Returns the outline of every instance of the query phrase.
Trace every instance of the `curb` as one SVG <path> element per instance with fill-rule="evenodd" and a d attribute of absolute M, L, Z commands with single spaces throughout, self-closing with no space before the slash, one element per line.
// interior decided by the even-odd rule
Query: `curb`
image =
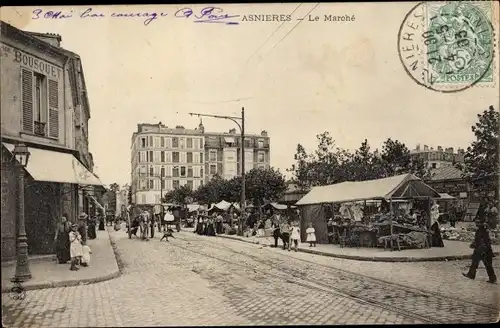
<path fill-rule="evenodd" d="M 63 287 L 71 287 L 75 286 L 82 285 L 92 284 L 109 280 L 113 279 L 121 275 L 118 263 L 116 263 L 118 268 L 116 271 L 106 275 L 96 277 L 77 280 L 57 281 L 58 282 L 40 283 L 41 284 L 23 286 L 25 291 L 29 291 L 43 289 Z M 12 288 L 13 287 L 2 287 L 1 293 L 10 293 Z M 109 235 L 109 231 L 107 231 L 110 245 L 112 247 L 116 262 L 116 255 L 115 250 L 111 241 L 111 237 Z"/>
<path fill-rule="evenodd" d="M 434 257 L 425 258 L 407 257 L 367 257 L 351 255 L 337 254 L 329 253 L 315 250 L 311 249 L 303 249 L 299 248 L 297 252 L 302 252 L 307 253 L 329 257 L 345 259 L 362 261 L 377 262 L 431 262 L 446 261 L 467 260 L 471 258 L 471 255 L 457 255 Z M 259 245 L 266 247 L 272 246 L 268 244 L 262 244 L 254 241 L 241 239 L 237 237 L 235 237 L 224 235 L 217 235 L 217 237 L 229 239 Z M 498 256 L 500 253 L 498 252 L 494 252 L 495 256 Z"/>

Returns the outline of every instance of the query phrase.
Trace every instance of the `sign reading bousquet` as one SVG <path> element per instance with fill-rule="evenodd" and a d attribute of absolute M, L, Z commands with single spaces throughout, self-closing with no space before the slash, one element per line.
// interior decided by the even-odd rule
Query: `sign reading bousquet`
<path fill-rule="evenodd" d="M 62 73 L 62 69 L 58 67 L 47 62 L 16 49 L 14 49 L 14 60 L 22 65 L 31 69 L 37 72 L 60 80 Z"/>

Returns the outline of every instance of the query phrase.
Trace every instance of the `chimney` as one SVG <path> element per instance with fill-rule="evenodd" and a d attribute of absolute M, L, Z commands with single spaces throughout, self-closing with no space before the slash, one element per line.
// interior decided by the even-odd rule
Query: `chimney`
<path fill-rule="evenodd" d="M 424 151 L 428 151 L 429 149 L 428 145 L 424 145 Z"/>
<path fill-rule="evenodd" d="M 420 144 L 417 144 L 416 147 L 416 151 L 420 151 Z"/>
<path fill-rule="evenodd" d="M 180 125 L 178 125 L 174 128 L 179 129 L 184 129 L 184 126 Z"/>
<path fill-rule="evenodd" d="M 441 152 L 443 151 L 442 146 L 438 146 L 437 149 L 440 153 Z"/>
<path fill-rule="evenodd" d="M 236 129 L 234 128 L 229 130 L 229 134 L 236 134 Z"/>
<path fill-rule="evenodd" d="M 262 130 L 264 131 L 261 131 L 261 136 L 266 137 L 268 136 L 268 132 L 266 130 Z"/>

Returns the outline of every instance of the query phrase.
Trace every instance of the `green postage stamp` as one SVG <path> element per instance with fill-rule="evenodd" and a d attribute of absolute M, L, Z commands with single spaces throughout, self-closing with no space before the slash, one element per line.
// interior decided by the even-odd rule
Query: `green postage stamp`
<path fill-rule="evenodd" d="M 451 2 L 429 2 L 421 3 L 413 8 L 402 23 L 398 39 L 398 49 L 401 61 L 407 72 L 417 83 L 435 91 L 446 92 L 455 92 L 464 90 L 474 85 L 494 85 L 495 55 L 496 40 L 494 27 L 492 23 L 493 17 L 493 5 L 490 1 L 476 2 L 455 1 Z"/>

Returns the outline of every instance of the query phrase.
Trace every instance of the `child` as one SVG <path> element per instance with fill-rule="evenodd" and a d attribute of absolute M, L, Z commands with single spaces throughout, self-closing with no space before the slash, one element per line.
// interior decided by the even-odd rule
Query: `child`
<path fill-rule="evenodd" d="M 84 245 L 82 248 L 82 258 L 81 262 L 82 266 L 87 267 L 90 265 L 90 254 L 92 254 L 90 247 L 88 245 Z"/>
<path fill-rule="evenodd" d="M 70 251 L 71 261 L 71 265 L 70 270 L 72 271 L 76 271 L 80 269 L 77 266 L 82 255 L 82 241 L 81 236 L 78 231 L 78 225 L 74 223 L 71 227 L 71 231 L 69 233 Z"/>
<path fill-rule="evenodd" d="M 294 249 L 297 253 L 298 249 L 298 242 L 300 238 L 300 230 L 296 222 L 294 222 L 292 227 L 291 230 L 290 240 L 293 241 L 294 245 Z M 289 252 L 290 250 L 290 244 L 289 246 Z"/>
<path fill-rule="evenodd" d="M 312 247 L 314 245 L 315 248 L 316 246 L 316 241 L 315 230 L 312 224 L 310 221 L 309 226 L 306 230 L 307 237 L 306 241 L 310 243 L 310 246 L 308 247 Z"/>

